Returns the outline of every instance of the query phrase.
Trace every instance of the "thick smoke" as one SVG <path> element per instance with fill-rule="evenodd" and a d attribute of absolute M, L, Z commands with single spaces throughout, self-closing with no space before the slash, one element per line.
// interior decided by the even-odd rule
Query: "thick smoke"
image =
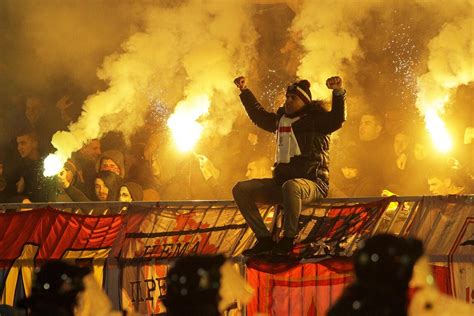
<path fill-rule="evenodd" d="M 182 4 L 148 8 L 144 21 L 145 31 L 134 34 L 122 45 L 124 52 L 107 57 L 98 74 L 101 79 L 107 81 L 109 85 L 108 89 L 90 96 L 83 105 L 83 111 L 78 121 L 69 126 L 69 132 L 58 132 L 53 137 L 52 143 L 64 158 L 80 148 L 88 140 L 99 137 L 109 131 L 120 131 L 128 136 L 144 123 L 144 117 L 151 105 L 159 102 L 167 104 L 172 108 L 179 100 L 177 111 L 182 111 L 181 107 L 186 107 L 189 100 L 205 94 L 216 106 L 215 113 L 226 112 L 225 120 L 219 122 L 218 131 L 224 133 L 229 132 L 238 109 L 229 110 L 229 97 L 232 86 L 232 79 L 240 71 L 245 72 L 248 63 L 253 34 L 246 7 L 239 1 L 211 1 L 193 0 Z M 202 109 L 194 110 L 201 114 L 207 111 Z M 209 120 L 208 125 L 215 121 Z M 222 114 L 216 116 L 222 118 Z"/>
<path fill-rule="evenodd" d="M 210 103 L 206 102 L 193 102 L 198 96 L 206 96 L 212 103 L 212 114 L 206 118 L 204 124 L 207 128 L 207 133 L 216 133 L 224 135 L 230 132 L 234 121 L 241 109 L 235 103 L 235 87 L 231 81 L 240 73 L 246 73 L 251 60 L 252 45 L 255 37 L 249 14 L 249 8 L 240 1 L 193 1 L 179 16 L 180 21 L 176 27 L 181 28 L 181 39 L 182 45 L 178 54 L 182 54 L 180 62 L 187 76 L 187 80 L 184 86 L 184 100 L 177 105 L 174 113 L 190 111 L 198 117 L 208 112 Z"/>
<path fill-rule="evenodd" d="M 465 9 L 455 19 L 449 20 L 442 27 L 438 35 L 431 40 L 428 45 L 429 52 L 427 62 L 428 71 L 419 77 L 417 81 L 418 91 L 416 105 L 420 113 L 424 117 L 427 128 L 431 134 L 436 147 L 442 151 L 449 151 L 452 147 L 452 141 L 443 121 L 443 117 L 446 112 L 446 106 L 451 97 L 460 85 L 466 85 L 474 81 L 474 72 L 473 61 L 474 53 L 473 30 L 474 20 L 472 2 L 466 1 L 459 1 L 455 7 L 459 10 L 461 8 Z"/>
<path fill-rule="evenodd" d="M 361 20 L 367 16 L 369 10 L 381 1 L 375 0 L 357 2 L 357 8 L 354 8 L 354 3 L 347 1 L 333 1 L 329 0 L 319 1 L 305 0 L 302 5 L 299 14 L 295 17 L 291 30 L 301 41 L 304 51 L 297 72 L 298 77 L 308 79 L 312 84 L 312 91 L 315 96 L 326 97 L 330 94 L 325 86 L 325 80 L 332 75 L 340 75 L 345 63 L 353 63 L 355 58 L 361 55 L 362 51 L 359 42 L 362 36 L 357 27 Z"/>
<path fill-rule="evenodd" d="M 418 81 L 419 91 L 417 106 L 423 115 L 429 110 L 434 110 L 440 113 L 444 113 L 444 106 L 448 100 L 450 95 L 458 86 L 472 82 L 474 78 L 474 71 L 473 62 L 474 50 L 473 33 L 474 17 L 469 16 L 444 25 L 439 34 L 431 40 L 428 46 L 429 50 L 429 55 L 427 63 L 428 72 L 419 77 Z"/>
<path fill-rule="evenodd" d="M 66 78 L 85 91 L 91 91 L 98 83 L 95 72 L 105 56 L 113 53 L 126 38 L 135 31 L 135 26 L 139 18 L 140 9 L 130 2 L 102 1 L 65 1 L 5 0 L 0 5 L 0 11 L 3 11 L 0 21 L 2 49 L 4 73 L 6 81 L 15 83 L 18 87 L 31 91 L 39 91 L 44 93 L 46 89 L 51 89 L 52 82 Z"/>
<path fill-rule="evenodd" d="M 291 34 L 301 43 L 303 49 L 297 74 L 301 78 L 305 78 L 311 80 L 313 96 L 327 98 L 330 93 L 324 84 L 325 79 L 332 75 L 341 75 L 350 89 L 352 104 L 365 111 L 375 111 L 381 114 L 390 112 L 393 106 L 401 107 L 405 112 L 414 113 L 416 99 L 421 99 L 420 95 L 430 94 L 429 98 L 440 97 L 440 89 L 446 89 L 446 84 L 455 85 L 468 83 L 466 71 L 472 73 L 472 2 L 465 0 L 449 1 L 420 0 L 415 2 L 405 1 L 359 1 L 355 7 L 352 1 L 303 1 L 290 29 Z M 425 65 L 427 58 L 428 72 Z M 418 79 L 424 72 L 423 79 Z M 418 101 L 418 109 L 422 107 Z"/>

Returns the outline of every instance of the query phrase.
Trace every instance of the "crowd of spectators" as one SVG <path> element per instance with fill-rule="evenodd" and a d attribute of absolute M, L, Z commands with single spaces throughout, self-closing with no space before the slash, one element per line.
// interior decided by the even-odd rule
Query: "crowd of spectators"
<path fill-rule="evenodd" d="M 348 197 L 379 196 L 386 192 L 405 196 L 428 195 L 473 194 L 472 139 L 456 139 L 457 152 L 443 153 L 436 151 L 428 134 L 421 122 L 410 129 L 398 128 L 390 130 L 386 127 L 389 123 L 385 122 L 378 113 L 363 113 L 355 127 L 346 131 L 336 142 L 333 147 L 332 175 L 330 193 L 331 197 Z"/>
<path fill-rule="evenodd" d="M 43 177 L 43 161 L 47 154 L 55 151 L 50 142 L 53 134 L 59 130 L 63 130 L 80 115 L 81 101 L 69 96 L 48 97 L 36 95 L 8 101 L 13 104 L 2 108 L 0 118 L 3 124 L 0 142 L 0 202 L 20 202 L 132 201 L 211 199 L 231 199 L 231 187 L 242 178 L 262 178 L 271 176 L 274 142 L 273 135 L 259 131 L 246 120 L 242 110 L 242 118 L 235 122 L 234 129 L 229 135 L 214 139 L 202 140 L 203 145 L 190 153 L 178 153 L 164 123 L 165 117 L 153 123 L 153 114 L 148 118 L 146 126 L 139 129 L 127 142 L 121 132 L 110 132 L 88 142 L 68 160 L 61 172 L 55 177 Z M 330 157 L 330 188 L 329 197 L 350 197 L 381 196 L 383 191 L 399 195 L 427 195 L 468 194 L 473 192 L 472 151 L 473 146 L 472 127 L 466 126 L 462 139 L 455 139 L 457 150 L 454 154 L 442 154 L 435 151 L 422 123 L 410 128 L 392 127 L 397 125 L 375 112 L 367 112 L 357 116 L 350 116 L 342 130 L 333 136 Z"/>

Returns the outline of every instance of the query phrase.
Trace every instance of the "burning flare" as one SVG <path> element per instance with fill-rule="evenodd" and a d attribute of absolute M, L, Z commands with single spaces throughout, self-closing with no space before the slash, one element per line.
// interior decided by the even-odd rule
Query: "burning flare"
<path fill-rule="evenodd" d="M 63 168 L 64 164 L 66 161 L 66 159 L 62 159 L 62 157 L 56 153 L 57 154 L 50 154 L 45 158 L 43 166 L 44 166 L 43 174 L 45 177 L 49 177 L 57 175 L 61 170 Z"/>
<path fill-rule="evenodd" d="M 204 129 L 203 125 L 197 121 L 201 116 L 207 113 L 210 105 L 210 101 L 208 95 L 202 95 L 198 96 L 192 97 L 178 103 L 174 113 L 170 117 L 167 122 L 168 127 L 171 129 L 174 140 L 179 150 L 185 152 L 192 150 L 195 145 L 199 140 Z"/>
<path fill-rule="evenodd" d="M 430 52 L 427 64 L 429 71 L 418 78 L 417 82 L 418 90 L 416 105 L 425 120 L 426 126 L 432 137 L 433 142 L 436 148 L 445 153 L 451 150 L 454 145 L 441 117 L 450 98 L 455 92 L 460 85 L 468 84 L 474 81 L 474 73 L 472 65 L 472 57 L 474 53 L 474 48 L 472 36 L 472 27 L 474 19 L 471 15 L 464 18 L 459 18 L 450 23 L 445 24 L 438 35 L 429 42 L 428 47 Z M 469 12 L 472 12 L 472 5 L 468 4 L 470 8 Z"/>
<path fill-rule="evenodd" d="M 419 80 L 419 89 L 417 102 L 417 106 L 424 118 L 426 128 L 431 136 L 434 147 L 439 151 L 443 153 L 447 153 L 452 150 L 453 144 L 451 137 L 445 124 L 442 118 L 442 115 L 445 111 L 446 104 L 449 100 L 449 92 L 433 84 L 432 85 L 432 80 L 425 80 L 430 78 L 422 77 Z"/>
<path fill-rule="evenodd" d="M 444 153 L 448 152 L 452 149 L 453 145 L 451 138 L 445 125 L 443 121 L 440 117 L 436 111 L 432 110 L 425 113 L 425 119 L 426 127 L 430 134 L 432 138 L 435 147 L 440 151 Z"/>

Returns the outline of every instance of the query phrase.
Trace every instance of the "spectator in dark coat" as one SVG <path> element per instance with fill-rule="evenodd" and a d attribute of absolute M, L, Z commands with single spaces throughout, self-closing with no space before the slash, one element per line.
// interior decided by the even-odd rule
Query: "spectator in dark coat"
<path fill-rule="evenodd" d="M 262 107 L 250 90 L 246 87 L 245 78 L 240 77 L 234 80 L 241 92 L 240 97 L 246 111 L 252 121 L 261 128 L 269 132 L 275 132 L 277 136 L 277 152 L 273 178 L 263 179 L 255 179 L 239 182 L 233 187 L 233 196 L 244 218 L 256 235 L 257 243 L 253 248 L 243 251 L 244 255 L 257 255 L 272 251 L 276 255 L 288 255 L 292 250 L 295 237 L 298 233 L 298 220 L 301 209 L 302 203 L 307 203 L 327 196 L 329 185 L 329 156 L 330 134 L 340 128 L 345 120 L 345 91 L 342 87 L 342 79 L 338 77 L 331 77 L 326 82 L 327 87 L 333 90 L 332 105 L 331 111 L 327 112 L 322 109 L 322 102 L 313 102 L 311 98 L 310 83 L 305 79 L 289 86 L 287 90 L 285 105 L 275 113 L 267 111 Z M 275 246 L 269 231 L 263 221 L 256 204 L 257 202 L 276 203 L 282 203 L 284 207 L 283 215 L 284 219 L 284 236 Z"/>

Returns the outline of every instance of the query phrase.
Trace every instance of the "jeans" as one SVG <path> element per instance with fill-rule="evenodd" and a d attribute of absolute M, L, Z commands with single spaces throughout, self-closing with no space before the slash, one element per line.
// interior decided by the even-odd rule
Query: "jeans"
<path fill-rule="evenodd" d="M 278 184 L 272 179 L 254 179 L 237 183 L 232 190 L 234 199 L 248 225 L 259 239 L 272 236 L 270 232 L 265 225 L 258 209 L 257 203 L 277 204 L 283 204 L 283 233 L 285 237 L 295 238 L 298 233 L 298 221 L 303 203 L 308 203 L 324 197 L 315 182 L 307 179 L 299 178 L 286 181 L 282 186 Z"/>

